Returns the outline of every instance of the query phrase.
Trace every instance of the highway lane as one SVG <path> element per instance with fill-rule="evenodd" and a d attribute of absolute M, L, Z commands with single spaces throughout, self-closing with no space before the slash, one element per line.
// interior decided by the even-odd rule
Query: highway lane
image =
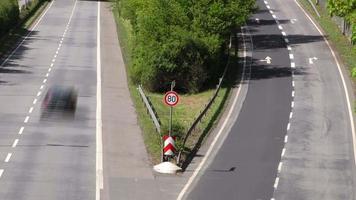
<path fill-rule="evenodd" d="M 50 8 L 33 32 L 8 61 L 0 69 L 0 160 L 0 171 L 4 170 L 0 179 L 0 199 L 32 200 L 45 199 L 95 199 L 95 152 L 96 76 L 96 45 L 97 1 L 87 1 L 60 0 L 62 1 L 54 1 Z M 62 119 L 58 116 L 40 120 L 40 105 L 48 87 L 55 84 L 75 86 L 78 90 L 78 107 L 74 119 Z"/>
<path fill-rule="evenodd" d="M 293 0 L 280 1 L 268 0 L 271 9 L 275 11 L 275 15 L 283 22 L 281 26 L 288 36 L 296 65 L 296 74 L 294 78 L 296 91 L 294 113 L 291 123 L 286 151 L 281 172 L 279 185 L 274 195 L 276 200 L 285 199 L 330 199 L 334 200 L 355 199 L 355 175 L 354 156 L 352 146 L 352 135 L 346 99 L 342 82 L 339 74 L 337 65 L 329 48 L 319 32 L 299 7 Z M 312 58 L 311 63 L 308 58 Z"/>
<path fill-rule="evenodd" d="M 248 28 L 252 35 L 253 45 L 252 60 L 253 62 L 251 76 L 246 97 L 240 113 L 229 134 L 211 162 L 203 171 L 194 186 L 187 195 L 186 199 L 241 199 L 245 200 L 268 199 L 272 198 L 278 165 L 280 160 L 288 125 L 291 108 L 292 94 L 292 80 L 289 55 L 284 39 L 274 19 L 262 1 L 256 1 L 260 8 L 258 12 L 251 16 Z M 271 65 L 264 61 L 267 56 L 272 58 Z"/>

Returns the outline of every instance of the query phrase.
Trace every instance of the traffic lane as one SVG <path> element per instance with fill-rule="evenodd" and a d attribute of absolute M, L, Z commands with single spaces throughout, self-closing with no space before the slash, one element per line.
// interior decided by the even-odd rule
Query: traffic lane
<path fill-rule="evenodd" d="M 60 1 L 52 8 L 48 11 L 36 28 L 28 37 L 11 57 L 4 63 L 5 59 L 1 61 L 0 74 L 0 125 L 1 129 L 0 140 L 2 145 L 0 147 L 0 158 L 2 161 L 10 150 L 14 139 L 23 125 L 25 117 L 29 114 L 29 110 L 33 103 L 33 99 L 35 98 L 41 82 L 52 57 L 60 37 L 61 32 L 63 32 L 66 22 L 66 18 L 69 18 L 69 13 L 66 11 L 74 5 L 65 5 L 63 1 Z M 43 24 L 54 15 L 57 21 L 55 26 L 50 29 L 47 25 Z M 62 27 L 57 26 L 62 24 Z M 56 16 L 61 16 L 60 18 Z"/>
<path fill-rule="evenodd" d="M 284 29 L 289 35 L 297 67 L 296 70 L 304 72 L 294 77 L 296 92 L 294 114 L 288 142 L 286 146 L 286 156 L 283 162 L 283 169 L 280 175 L 280 183 L 274 195 L 276 199 L 354 199 L 355 195 L 353 150 L 350 123 L 343 86 L 335 61 L 327 45 L 320 34 L 310 21 L 293 1 L 288 4 L 271 1 L 270 6 L 280 11 L 276 14 L 285 19 L 297 19 L 295 23 L 284 24 Z"/>
<path fill-rule="evenodd" d="M 195 186 L 189 194 L 187 199 L 235 199 L 268 199 L 272 197 L 273 191 L 273 185 L 277 172 L 277 168 L 284 143 L 284 138 L 291 108 L 291 73 L 288 69 L 290 63 L 287 50 L 279 47 L 285 46 L 279 36 L 278 28 L 272 22 L 266 25 L 253 23 L 251 29 L 254 46 L 251 78 L 247 95 L 240 114 L 223 144 L 210 164 L 201 176 Z M 263 20 L 272 20 L 268 12 L 263 12 L 265 6 L 258 0 L 259 7 L 263 9 L 258 14 L 251 17 L 253 21 L 257 17 Z M 272 45 L 266 43 L 263 36 L 273 34 L 279 39 L 272 41 Z M 260 61 L 269 55 L 272 59 L 272 63 L 269 65 L 264 61 Z"/>
<path fill-rule="evenodd" d="M 59 84 L 59 80 L 70 85 L 76 85 L 79 91 L 78 106 L 74 121 L 68 120 L 63 121 L 55 117 L 40 119 L 40 112 L 39 105 L 41 101 L 42 95 L 29 121 L 14 153 L 2 177 L 3 190 L 0 190 L 1 196 L 19 199 L 93 199 L 95 194 L 95 112 L 96 98 L 95 94 L 96 76 L 96 51 L 94 50 L 96 46 L 96 33 L 92 34 L 93 31 L 86 26 L 93 27 L 96 23 L 95 19 L 97 6 L 97 2 L 78 2 L 77 10 L 73 17 L 72 22 L 76 25 L 75 31 L 67 33 L 68 38 L 72 38 L 69 43 L 63 43 L 62 49 L 58 55 L 55 65 L 48 79 L 47 85 Z M 68 56 L 61 56 L 61 52 L 67 52 Z M 18 192 L 19 185 L 23 188 L 22 192 Z M 90 20 L 92 24 L 86 22 Z M 79 49 L 78 46 L 84 46 Z M 48 170 L 49 166 L 52 170 Z M 89 29 L 90 32 L 85 32 Z"/>
<path fill-rule="evenodd" d="M 0 155 L 0 159 L 5 158 L 13 141 L 14 135 L 16 135 L 21 127 L 24 120 L 28 113 L 30 108 L 33 104 L 33 100 L 47 71 L 49 65 L 58 45 L 60 37 L 62 34 L 68 21 L 74 1 L 60 1 L 55 3 L 35 29 L 17 50 L 9 60 L 0 67 L 0 117 L 0 123 L 2 132 L 1 137 Z"/>

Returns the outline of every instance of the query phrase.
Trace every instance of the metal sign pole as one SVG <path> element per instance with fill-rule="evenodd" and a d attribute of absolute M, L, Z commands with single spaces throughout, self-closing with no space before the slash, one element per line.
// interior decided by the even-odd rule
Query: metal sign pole
<path fill-rule="evenodd" d="M 172 132 L 172 118 L 173 106 L 170 106 L 170 116 L 169 131 L 169 136 L 171 136 Z M 175 86 L 175 81 L 172 81 L 171 86 L 171 91 L 173 91 L 173 89 Z"/>

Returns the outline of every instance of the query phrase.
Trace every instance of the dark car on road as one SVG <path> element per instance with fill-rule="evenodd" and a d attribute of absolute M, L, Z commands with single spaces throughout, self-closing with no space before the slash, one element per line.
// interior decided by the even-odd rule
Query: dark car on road
<path fill-rule="evenodd" d="M 77 93 L 74 87 L 56 86 L 52 86 L 48 90 L 44 99 L 42 103 L 42 112 L 43 114 L 47 114 L 53 112 L 65 112 L 74 113 L 76 109 L 77 99 Z"/>

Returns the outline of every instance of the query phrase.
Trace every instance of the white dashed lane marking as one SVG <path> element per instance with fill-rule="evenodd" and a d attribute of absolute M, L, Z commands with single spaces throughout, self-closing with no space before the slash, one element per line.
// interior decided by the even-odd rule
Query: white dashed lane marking
<path fill-rule="evenodd" d="M 283 163 L 281 162 L 279 162 L 278 168 L 278 172 L 280 172 L 282 168 Z"/>
<path fill-rule="evenodd" d="M 37 94 L 37 98 L 38 97 L 41 95 L 41 91 L 40 90 Z"/>
<path fill-rule="evenodd" d="M 47 79 L 45 79 L 44 78 L 43 83 L 46 83 L 47 81 Z"/>
<path fill-rule="evenodd" d="M 22 135 L 21 134 L 23 133 L 24 129 L 24 127 L 22 126 L 19 131 L 18 134 Z"/>
<path fill-rule="evenodd" d="M 25 116 L 27 117 L 25 118 L 24 123 L 27 123 L 29 120 L 29 116 Z"/>
<path fill-rule="evenodd" d="M 36 104 L 37 103 L 37 99 L 34 99 L 33 104 Z"/>
<path fill-rule="evenodd" d="M 294 68 L 295 68 L 295 63 L 293 62 L 291 62 L 291 67 Z"/>
<path fill-rule="evenodd" d="M 8 153 L 4 161 L 4 162 L 8 163 L 6 162 L 9 162 L 12 155 L 12 153 Z"/>
<path fill-rule="evenodd" d="M 34 108 L 35 107 L 31 107 L 29 110 L 29 113 L 32 113 Z"/>
<path fill-rule="evenodd" d="M 12 145 L 12 148 L 16 147 L 19 141 L 19 139 L 15 139 Z"/>
<path fill-rule="evenodd" d="M 279 181 L 279 177 L 276 177 L 274 185 L 274 188 L 277 188 L 278 186 Z"/>
<path fill-rule="evenodd" d="M 284 147 L 282 150 L 281 157 L 284 157 L 286 149 Z"/>
<path fill-rule="evenodd" d="M 293 54 L 289 54 L 289 58 L 292 59 L 294 59 L 294 55 Z"/>
<path fill-rule="evenodd" d="M 0 169 L 0 177 L 2 177 L 4 170 L 5 169 Z"/>

